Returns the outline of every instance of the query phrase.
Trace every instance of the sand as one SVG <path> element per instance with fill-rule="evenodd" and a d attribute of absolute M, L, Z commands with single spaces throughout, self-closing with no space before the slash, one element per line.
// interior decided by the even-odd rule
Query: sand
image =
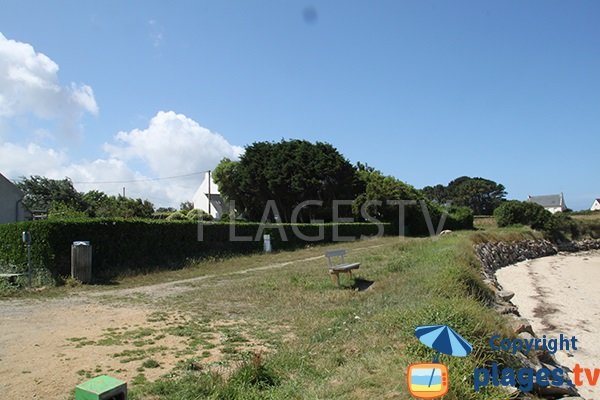
<path fill-rule="evenodd" d="M 600 251 L 572 254 L 563 254 L 522 262 L 499 270 L 496 275 L 503 288 L 516 293 L 512 301 L 519 309 L 521 315 L 530 320 L 537 337 L 558 338 L 561 333 L 568 337 L 577 336 L 577 350 L 559 351 L 555 355 L 559 363 L 571 369 L 578 363 L 583 367 L 594 369 L 600 367 Z M 577 388 L 585 399 L 600 399 L 600 378 L 596 386 L 587 385 L 584 378 L 584 385 Z"/>

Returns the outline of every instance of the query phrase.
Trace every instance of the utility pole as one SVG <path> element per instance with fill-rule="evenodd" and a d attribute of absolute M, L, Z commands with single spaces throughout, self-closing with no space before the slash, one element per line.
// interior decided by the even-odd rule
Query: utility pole
<path fill-rule="evenodd" d="M 126 189 L 127 188 L 123 187 L 123 197 L 126 197 Z"/>
<path fill-rule="evenodd" d="M 211 215 L 211 170 L 208 170 L 208 214 Z"/>

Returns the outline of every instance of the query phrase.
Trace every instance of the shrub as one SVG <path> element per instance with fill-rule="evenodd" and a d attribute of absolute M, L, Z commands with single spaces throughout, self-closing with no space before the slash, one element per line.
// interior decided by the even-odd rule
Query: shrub
<path fill-rule="evenodd" d="M 528 221 L 528 223 L 533 229 L 542 230 L 547 229 L 550 222 L 552 218 L 552 214 L 541 206 L 537 204 L 529 202 L 524 202 L 525 210 L 525 217 Z"/>
<path fill-rule="evenodd" d="M 186 213 L 185 213 L 181 211 L 177 211 L 173 213 L 172 213 L 168 216 L 166 218 L 167 221 L 183 221 L 188 219 Z"/>
<path fill-rule="evenodd" d="M 67 277 L 63 277 L 63 284 L 68 287 L 74 287 L 81 286 L 82 282 L 77 279 L 70 276 L 65 276 Z"/>
<path fill-rule="evenodd" d="M 72 206 L 61 202 L 53 202 L 50 207 L 48 211 L 48 219 L 79 219 L 87 217 L 87 213 L 83 211 L 78 210 Z"/>
<path fill-rule="evenodd" d="M 474 219 L 473 211 L 467 207 L 450 207 L 448 210 L 448 217 L 445 224 L 446 229 L 458 230 L 461 229 L 473 229 L 474 227 L 473 223 Z"/>
<path fill-rule="evenodd" d="M 151 217 L 151 219 L 161 220 L 165 220 L 174 212 L 164 212 L 160 211 L 162 212 L 155 212 Z"/>
<path fill-rule="evenodd" d="M 567 240 L 579 238 L 585 234 L 583 227 L 581 226 L 568 215 L 561 213 L 553 214 L 546 223 L 543 229 L 553 240 Z"/>
<path fill-rule="evenodd" d="M 528 225 L 535 229 L 544 229 L 549 222 L 552 216 L 552 214 L 536 203 L 528 202 L 513 201 L 503 202 L 494 212 L 494 216 L 499 227 L 504 227 L 517 224 Z"/>
<path fill-rule="evenodd" d="M 579 223 L 571 218 L 568 214 L 562 213 L 553 214 L 546 210 L 541 206 L 537 204 L 529 202 L 509 201 L 504 203 L 496 209 L 494 213 L 498 226 L 501 227 L 518 224 L 527 225 L 534 229 L 542 231 L 550 238 L 554 240 L 566 240 L 575 239 L 586 235 L 593 236 L 582 223 Z"/>
<path fill-rule="evenodd" d="M 203 210 L 196 209 L 192 209 L 187 212 L 187 219 L 191 221 L 211 221 L 215 219 L 209 214 Z"/>
<path fill-rule="evenodd" d="M 142 363 L 142 367 L 151 369 L 160 367 L 160 363 L 153 359 L 147 359 Z"/>

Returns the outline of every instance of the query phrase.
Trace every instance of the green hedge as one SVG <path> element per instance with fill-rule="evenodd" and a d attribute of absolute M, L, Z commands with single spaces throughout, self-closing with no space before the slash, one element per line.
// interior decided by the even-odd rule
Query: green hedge
<path fill-rule="evenodd" d="M 187 260 L 219 255 L 247 253 L 262 250 L 262 241 L 229 241 L 230 225 L 221 223 L 207 223 L 203 225 L 203 240 L 198 242 L 198 223 L 186 221 L 126 220 L 108 220 L 56 221 L 49 220 L 0 225 L 0 266 L 15 265 L 21 271 L 26 270 L 26 251 L 21 239 L 21 232 L 28 230 L 32 237 L 32 263 L 37 276 L 48 276 L 44 284 L 49 280 L 56 282 L 70 274 L 70 247 L 73 241 L 90 241 L 93 247 L 93 265 L 94 277 L 99 280 L 109 280 L 118 275 L 147 272 L 153 270 L 181 267 Z M 264 233 L 271 233 L 274 250 L 295 248 L 308 244 L 293 233 L 291 225 L 276 225 L 283 229 L 288 241 L 282 239 L 279 229 L 273 227 L 265 228 Z M 373 223 L 336 224 L 339 235 L 356 237 L 376 235 L 378 228 Z M 319 242 L 331 242 L 333 238 L 334 224 L 315 225 L 296 224 L 300 231 L 306 235 L 315 236 L 320 228 L 324 230 L 324 239 Z M 258 223 L 235 223 L 235 236 L 255 236 L 260 227 Z"/>

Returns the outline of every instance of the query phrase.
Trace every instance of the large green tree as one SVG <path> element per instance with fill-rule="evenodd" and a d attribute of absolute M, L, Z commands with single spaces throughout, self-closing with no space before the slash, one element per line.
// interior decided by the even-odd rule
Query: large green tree
<path fill-rule="evenodd" d="M 390 222 L 396 229 L 401 228 L 405 233 L 418 235 L 428 233 L 427 217 L 436 227 L 442 213 L 442 209 L 425 198 L 424 194 L 412 186 L 392 176 L 385 176 L 379 171 L 369 168 L 363 168 L 359 165 L 357 172 L 357 176 L 364 188 L 364 192 L 357 196 L 353 204 L 353 210 L 358 219 L 365 210 L 371 216 L 382 222 Z M 399 226 L 401 208 L 404 213 L 404 227 Z M 423 209 L 425 205 L 427 216 Z"/>
<path fill-rule="evenodd" d="M 31 210 L 49 210 L 54 202 L 59 203 L 66 207 L 70 208 L 77 211 L 85 211 L 86 206 L 82 196 L 74 187 L 71 180 L 67 178 L 60 180 L 51 179 L 40 176 L 32 176 L 28 178 L 23 177 L 17 185 L 24 194 L 23 204 Z"/>
<path fill-rule="evenodd" d="M 422 189 L 422 191 L 428 199 L 429 199 L 440 204 L 446 204 L 450 199 L 448 198 L 449 192 L 446 186 L 439 184 L 433 186 L 427 186 Z"/>
<path fill-rule="evenodd" d="M 423 192 L 428 198 L 441 204 L 449 203 L 455 206 L 463 206 L 471 208 L 476 215 L 491 215 L 495 209 L 505 200 L 506 192 L 504 186 L 491 180 L 479 177 L 474 177 L 462 176 L 452 181 L 446 186 L 441 185 L 429 186 L 423 188 Z"/>
<path fill-rule="evenodd" d="M 299 204 L 307 200 L 323 201 L 322 207 L 305 207 L 299 215 L 299 221 L 306 222 L 314 218 L 331 219 L 332 214 L 331 209 L 333 200 L 354 199 L 356 181 L 354 167 L 332 145 L 320 142 L 314 143 L 303 140 L 283 140 L 279 142 L 256 142 L 246 148 L 239 161 L 223 160 L 215 170 L 213 175 L 221 193 L 229 200 L 235 200 L 236 209 L 241 212 L 250 220 L 259 220 L 263 215 L 267 202 L 273 199 L 280 214 L 281 222 L 291 222 L 293 209 Z"/>

